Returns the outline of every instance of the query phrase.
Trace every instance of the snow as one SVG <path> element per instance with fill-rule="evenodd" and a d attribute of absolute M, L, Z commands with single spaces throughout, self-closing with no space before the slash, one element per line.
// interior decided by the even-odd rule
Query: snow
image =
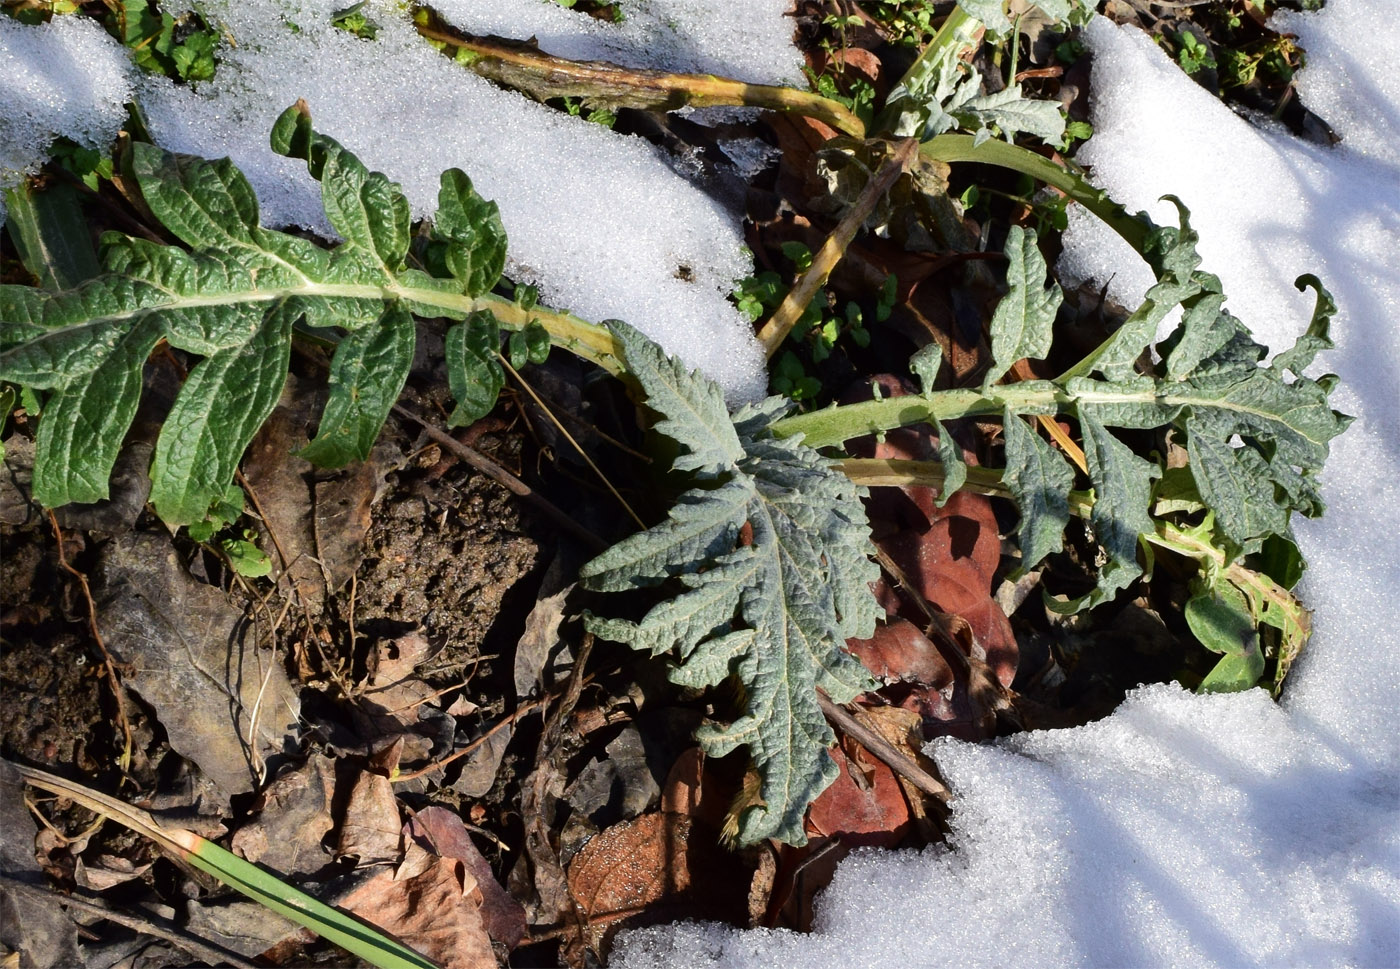
<path fill-rule="evenodd" d="M 61 133 L 85 147 L 106 147 L 125 116 L 124 104 L 130 97 L 129 62 L 97 23 L 87 18 L 65 17 L 43 27 L 25 27 L 9 17 L 0 15 L 0 140 L 0 190 L 15 185 L 24 174 L 36 171 L 54 138 Z M 0 219 L 4 218 L 4 202 L 0 200 Z"/>
<path fill-rule="evenodd" d="M 813 935 L 686 924 L 625 934 L 614 963 L 634 969 L 651 966 L 1149 966 L 1400 965 L 1400 747 L 1394 722 L 1400 691 L 1400 556 L 1392 523 L 1400 492 L 1400 204 L 1400 84 L 1388 61 L 1400 38 L 1389 0 L 1330 0 L 1322 14 L 1279 17 L 1310 53 L 1299 94 L 1346 139 L 1332 150 L 1300 142 L 1278 128 L 1251 126 L 1192 83 L 1142 33 L 1098 20 L 1087 33 L 1094 56 L 1093 136 L 1081 155 L 1115 199 L 1165 220 L 1174 211 L 1157 197 L 1176 193 L 1191 208 L 1207 270 L 1221 275 L 1231 309 L 1277 349 L 1304 329 L 1313 301 L 1292 287 L 1295 276 L 1314 271 L 1336 295 L 1342 311 L 1332 331 L 1340 346 L 1319 361 L 1344 379 L 1333 404 L 1359 418 L 1334 446 L 1326 477 L 1327 515 L 1296 527 L 1311 568 L 1300 591 L 1315 610 L 1315 634 L 1280 705 L 1261 692 L 1199 697 L 1167 684 L 1139 689 L 1108 719 L 1079 729 L 1031 733 L 986 746 L 941 740 L 930 747 L 956 794 L 951 847 L 916 853 L 859 852 L 844 862 L 820 903 Z M 1110 247 L 1081 219 L 1068 239 L 1064 267 L 1083 277 L 1114 280 L 1120 298 L 1134 299 L 1145 288 L 1132 250 Z"/>
<path fill-rule="evenodd" d="M 210 0 L 199 9 L 234 42 L 220 47 L 217 77 L 192 89 L 111 64 L 124 53 L 90 24 L 80 33 L 59 17 L 49 28 L 24 28 L 5 20 L 0 38 L 21 37 L 0 52 L 0 76 L 43 77 L 65 100 L 17 136 L 0 130 L 0 157 L 37 165 L 47 140 L 57 131 L 103 142 L 116 132 L 121 115 L 97 107 L 135 85 L 155 142 L 171 150 L 235 160 L 259 193 L 265 224 L 297 224 L 330 234 L 319 207 L 319 191 L 302 166 L 272 154 L 267 137 L 278 114 L 301 97 L 308 101 L 316 126 L 401 183 L 417 217 L 432 215 L 441 169 L 465 169 L 482 195 L 498 201 L 510 241 L 510 278 L 539 286 L 544 302 L 594 320 L 621 317 L 721 383 L 732 403 L 755 398 L 766 391 L 765 361 L 748 322 L 726 299 L 736 280 L 753 272 L 737 215 L 676 172 L 668 159 L 642 139 L 626 137 L 495 88 L 432 49 L 417 36 L 399 4 L 381 1 L 366 10 L 381 29 L 376 40 L 362 40 L 329 25 L 342 0 Z M 518 38 L 538 35 L 560 51 L 658 66 L 712 70 L 763 82 L 792 78 L 798 59 L 791 42 L 793 26 L 778 0 L 747 3 L 743 12 L 717 0 L 633 0 L 622 25 L 607 25 L 544 0 L 452 0 L 451 17 L 462 24 Z M 87 83 L 76 63 L 107 65 Z"/>

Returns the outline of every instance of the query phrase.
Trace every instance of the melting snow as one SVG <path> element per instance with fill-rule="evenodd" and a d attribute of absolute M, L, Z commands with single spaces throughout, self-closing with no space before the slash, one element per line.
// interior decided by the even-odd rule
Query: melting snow
<path fill-rule="evenodd" d="M 626 137 L 496 88 L 433 50 L 418 37 L 397 3 L 379 3 L 368 10 L 380 29 L 376 41 L 362 40 L 329 25 L 342 0 L 210 0 L 199 9 L 237 44 L 220 48 L 217 77 L 194 90 L 134 71 L 119 46 L 93 25 L 62 16 L 47 27 L 23 27 L 0 17 L 0 95 L 6 95 L 0 139 L 0 171 L 36 165 L 55 132 L 101 143 L 115 134 L 129 90 L 134 83 L 156 143 L 172 150 L 235 160 L 257 189 L 268 225 L 300 224 L 327 233 L 316 186 L 301 165 L 272 154 L 267 137 L 278 114 L 301 97 L 309 103 L 315 125 L 402 184 L 417 217 L 433 214 L 440 170 L 454 166 L 466 171 L 484 196 L 498 201 L 510 240 L 510 277 L 538 285 L 546 302 L 590 319 L 623 318 L 720 382 L 733 402 L 761 396 L 766 390 L 765 362 L 748 323 L 725 298 L 736 280 L 753 271 L 738 219 L 711 196 L 676 173 L 664 156 L 641 138 Z M 791 42 L 794 22 L 780 15 L 780 0 L 752 2 L 742 12 L 716 0 L 631 0 L 622 25 L 609 25 L 541 0 L 450 0 L 447 13 L 462 25 L 524 39 L 536 33 L 564 53 L 682 69 L 724 72 L 762 83 L 793 78 L 799 60 Z M 12 106 L 33 102 L 41 108 L 18 114 Z"/>
<path fill-rule="evenodd" d="M 1332 331 L 1340 347 L 1319 362 L 1343 377 L 1333 404 L 1360 417 L 1334 447 L 1326 477 L 1327 515 L 1296 527 L 1311 567 L 1301 592 L 1315 610 L 1315 634 L 1279 706 L 1262 693 L 1198 697 L 1166 684 L 1140 689 L 1109 718 L 1081 729 L 1025 734 L 994 745 L 937 742 L 931 748 L 956 794 L 952 848 L 913 853 L 862 852 L 845 861 L 819 904 L 816 930 L 811 936 L 690 924 L 642 930 L 622 938 L 623 966 L 1127 966 L 1400 965 L 1400 749 L 1395 722 L 1400 690 L 1400 559 L 1393 522 L 1400 495 L 1400 86 L 1390 61 L 1400 36 L 1389 0 L 1330 0 L 1322 14 L 1279 18 L 1309 52 L 1299 92 L 1346 140 L 1332 151 L 1300 142 L 1282 130 L 1245 123 L 1188 79 L 1140 32 L 1097 20 L 1087 34 L 1094 56 L 1094 136 L 1081 154 L 1116 200 L 1165 220 L 1175 211 L 1157 197 L 1176 193 L 1191 208 L 1207 270 L 1220 274 L 1231 309 L 1277 349 L 1305 327 L 1313 302 L 1291 286 L 1297 274 L 1316 272 L 1336 295 L 1342 311 Z M 1107 246 L 1085 219 L 1067 239 L 1066 268 L 1081 276 L 1115 280 L 1121 299 L 1142 294 L 1141 264 L 1127 247 Z"/>

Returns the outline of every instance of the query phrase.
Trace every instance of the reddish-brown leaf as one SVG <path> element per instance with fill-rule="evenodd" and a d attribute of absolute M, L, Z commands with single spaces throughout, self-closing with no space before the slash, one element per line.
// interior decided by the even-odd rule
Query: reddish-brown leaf
<path fill-rule="evenodd" d="M 838 838 L 846 844 L 895 847 L 908 832 L 911 817 L 904 793 L 894 773 L 884 764 L 862 751 L 853 759 L 839 745 L 830 752 L 840 769 L 837 778 L 810 806 L 807 817 L 809 833 Z"/>
<path fill-rule="evenodd" d="M 447 969 L 493 969 L 498 964 L 484 922 L 477 882 L 459 860 L 441 858 L 412 843 L 398 871 L 385 870 L 366 881 L 340 902 L 342 906 L 376 925 Z"/>
<path fill-rule="evenodd" d="M 417 813 L 404 827 L 405 835 L 442 857 L 461 861 L 474 878 L 481 895 L 481 912 L 491 938 L 513 950 L 526 933 L 526 919 L 524 910 L 520 903 L 510 896 L 495 878 L 490 866 L 471 840 L 465 825 L 459 816 L 445 807 L 430 806 Z"/>

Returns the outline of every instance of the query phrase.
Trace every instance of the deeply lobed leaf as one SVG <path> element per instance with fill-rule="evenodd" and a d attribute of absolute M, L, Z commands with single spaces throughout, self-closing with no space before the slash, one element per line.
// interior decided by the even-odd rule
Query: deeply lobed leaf
<path fill-rule="evenodd" d="M 869 586 L 879 573 L 868 557 L 870 545 L 860 490 L 816 452 L 794 441 L 773 438 L 767 429 L 790 405 L 773 399 L 729 417 L 713 383 L 687 370 L 625 324 L 614 325 L 628 365 L 660 417 L 656 426 L 688 449 L 675 466 L 693 472 L 699 485 L 681 496 L 667 520 L 618 544 L 585 566 L 580 574 L 587 587 L 611 592 L 672 579 L 681 591 L 652 608 L 639 622 L 589 617 L 591 631 L 656 655 L 674 651 L 673 681 L 696 687 L 715 685 L 733 674 L 744 685 L 745 713 L 727 725 L 710 724 L 696 734 L 705 750 L 716 757 L 746 745 L 761 775 L 761 804 L 740 818 L 739 838 L 747 844 L 770 836 L 798 844 L 805 841 L 801 820 L 809 803 L 834 779 L 836 767 L 825 749 L 835 740 L 818 705 L 818 688 L 842 703 L 875 684 L 844 646 L 846 638 L 870 636 L 879 612 Z M 745 524 L 753 536 L 747 545 L 739 542 Z"/>

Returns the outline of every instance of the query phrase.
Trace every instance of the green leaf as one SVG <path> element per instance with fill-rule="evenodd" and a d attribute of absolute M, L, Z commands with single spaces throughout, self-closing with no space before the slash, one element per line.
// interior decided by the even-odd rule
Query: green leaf
<path fill-rule="evenodd" d="M 943 507 L 959 489 L 963 487 L 968 475 L 968 470 L 960 448 L 945 423 L 938 426 L 937 443 L 939 458 L 944 474 L 944 481 L 936 502 L 938 507 Z"/>
<path fill-rule="evenodd" d="M 322 185 L 322 200 L 328 219 L 337 233 L 360 248 L 375 255 L 386 272 L 396 272 L 401 268 L 409 243 L 410 207 L 398 186 L 380 172 L 372 172 L 335 140 L 312 130 L 309 113 L 301 102 L 281 115 L 273 129 L 272 146 L 276 153 L 305 160 L 311 173 Z"/>
<path fill-rule="evenodd" d="M 936 342 L 932 342 L 919 350 L 910 358 L 909 365 L 911 372 L 919 379 L 922 395 L 927 396 L 936 393 L 936 378 L 942 362 L 942 349 Z"/>
<path fill-rule="evenodd" d="M 1011 23 L 1005 12 L 1006 0 L 958 0 L 958 4 L 968 15 L 984 24 L 989 32 L 1000 35 L 1005 33 L 1011 28 Z"/>
<path fill-rule="evenodd" d="M 470 179 L 458 169 L 450 169 L 442 173 L 438 207 L 431 237 L 446 244 L 445 261 L 453 276 L 463 283 L 465 295 L 474 297 L 490 291 L 495 285 L 503 270 L 506 256 L 506 236 L 496 203 L 486 201 L 474 191 Z"/>
<path fill-rule="evenodd" d="M 1316 276 L 1308 274 L 1295 279 L 1295 287 L 1301 291 L 1307 288 L 1313 289 L 1316 296 L 1315 306 L 1309 327 L 1292 348 L 1278 355 L 1271 364 L 1278 372 L 1289 371 L 1301 377 L 1304 371 L 1312 362 L 1317 353 L 1333 347 L 1329 333 L 1330 321 L 1337 311 L 1336 303 L 1331 295 Z"/>
<path fill-rule="evenodd" d="M 92 503 L 109 497 L 108 482 L 124 437 L 136 413 L 142 387 L 142 365 L 159 338 L 159 328 L 148 318 L 126 332 L 111 355 L 96 369 L 51 394 L 45 406 L 36 437 L 36 455 L 32 487 L 35 500 L 52 509 L 74 502 Z"/>
<path fill-rule="evenodd" d="M 1035 232 L 1012 226 L 1004 249 L 1008 259 L 1007 274 L 1008 292 L 997 305 L 990 326 L 993 364 L 984 380 L 984 392 L 1015 363 L 1023 358 L 1042 359 L 1050 352 L 1054 323 L 1063 295 L 1058 283 L 1044 289 L 1047 267 L 1039 248 Z"/>
<path fill-rule="evenodd" d="M 148 206 L 166 228 L 191 247 L 238 247 L 254 245 L 254 234 L 259 228 L 259 211 L 255 192 L 240 171 L 227 158 L 212 162 L 198 157 L 168 153 L 148 144 L 136 141 L 132 146 L 132 169 Z"/>
<path fill-rule="evenodd" d="M 1207 648 L 1224 656 L 1198 686 L 1198 692 L 1239 692 L 1256 686 L 1264 672 L 1265 662 L 1259 643 L 1259 636 L 1244 595 L 1227 583 L 1217 583 L 1214 587 L 1190 599 L 1185 606 L 1184 614 L 1192 633 Z"/>
<path fill-rule="evenodd" d="M 214 353 L 192 369 L 171 410 L 157 442 L 151 470 L 151 500 L 162 519 L 173 526 L 202 520 L 213 502 L 222 495 L 244 450 L 275 406 L 285 383 L 290 352 L 292 312 L 273 310 L 248 344 Z"/>
<path fill-rule="evenodd" d="M 638 331 L 620 321 L 607 321 L 622 348 L 628 367 L 647 393 L 647 405 L 662 415 L 655 429 L 689 450 L 676 459 L 674 466 L 677 471 L 694 471 L 711 476 L 731 466 L 743 456 L 743 448 L 730 422 L 722 391 L 718 385 L 691 371 L 678 359 L 667 355 Z"/>
<path fill-rule="evenodd" d="M 338 346 L 333 359 L 329 381 L 329 396 L 316 437 L 299 453 L 302 458 L 321 467 L 332 468 L 367 458 L 391 408 L 405 383 L 412 362 L 416 338 L 413 317 L 397 303 L 389 305 L 376 327 L 361 329 L 347 336 Z"/>
<path fill-rule="evenodd" d="M 97 275 L 100 271 L 89 231 L 80 207 L 76 190 L 66 183 L 53 183 L 42 191 L 35 191 L 28 182 L 23 183 L 5 191 L 6 226 L 21 262 L 39 281 L 40 286 L 54 290 L 70 288 Z"/>
<path fill-rule="evenodd" d="M 491 411 L 504 384 L 504 372 L 498 360 L 500 344 L 499 325 L 495 316 L 488 311 L 478 311 L 471 314 L 466 321 L 449 329 L 445 343 L 445 356 L 450 390 L 458 403 L 448 421 L 450 427 L 466 426 L 483 417 Z"/>
<path fill-rule="evenodd" d="M 869 558 L 868 532 L 859 490 L 817 452 L 794 441 L 773 438 L 768 427 L 791 406 L 776 398 L 741 411 L 730 421 L 715 384 L 672 359 L 630 327 L 614 323 L 628 365 L 660 417 L 655 427 L 688 448 L 675 467 L 696 472 L 703 485 L 683 494 L 664 522 L 623 541 L 584 566 L 579 575 L 590 589 L 617 591 L 672 581 L 680 591 L 652 608 L 639 622 L 587 617 L 589 630 L 654 654 L 674 652 L 673 681 L 694 687 L 714 686 L 733 674 L 744 684 L 745 713 L 728 725 L 707 724 L 696 733 L 705 751 L 715 757 L 747 745 L 760 774 L 762 805 L 747 810 L 739 822 L 739 839 L 748 844 L 772 836 L 798 845 L 806 841 L 801 821 L 808 805 L 835 778 L 836 766 L 825 750 L 835 739 L 818 705 L 816 690 L 823 689 L 837 702 L 845 702 L 875 683 L 843 646 L 847 638 L 871 636 L 879 610 L 868 586 L 879 574 Z M 746 523 L 753 536 L 747 545 L 738 542 Z"/>
<path fill-rule="evenodd" d="M 548 333 L 538 322 L 532 322 L 520 330 L 513 332 L 508 341 L 508 352 L 511 366 L 517 370 L 529 363 L 541 364 L 547 359 L 550 347 L 550 338 Z"/>
<path fill-rule="evenodd" d="M 1162 473 L 1157 465 L 1136 455 L 1128 446 L 1109 433 L 1092 408 L 1081 405 L 1079 412 L 1084 451 L 1095 500 L 1090 520 L 1098 543 L 1108 555 L 1108 561 L 1100 570 L 1099 584 L 1087 604 L 1098 602 L 1126 586 L 1142 572 L 1137 560 L 1139 538 L 1156 530 L 1150 514 L 1153 480 Z"/>
<path fill-rule="evenodd" d="M 1013 84 L 995 93 L 967 98 L 950 111 L 964 129 L 974 131 L 994 130 L 1009 142 L 1022 132 L 1049 144 L 1057 144 L 1064 139 L 1065 117 L 1057 101 L 1024 98 L 1021 85 Z"/>
<path fill-rule="evenodd" d="M 1021 571 L 1031 569 L 1048 555 L 1063 548 L 1063 532 L 1069 518 L 1068 494 L 1074 483 L 1074 471 L 1059 453 L 1030 429 L 1018 414 L 1008 410 L 1003 418 L 1007 468 L 1003 480 L 1012 493 L 1021 515 L 1018 534 L 1022 555 Z"/>
<path fill-rule="evenodd" d="M 1202 500 L 1215 512 L 1217 522 L 1223 532 L 1233 543 L 1242 548 L 1265 535 L 1282 533 L 1287 529 L 1289 507 L 1278 502 L 1273 476 L 1265 459 L 1255 450 L 1245 447 L 1234 447 L 1194 423 L 1187 422 L 1190 468 Z"/>
<path fill-rule="evenodd" d="M 304 159 L 321 185 L 328 216 L 345 241 L 327 250 L 306 239 L 260 227 L 256 195 L 233 163 L 171 154 L 139 141 L 132 146 L 131 173 L 154 217 L 189 250 L 108 232 L 102 239 L 97 276 L 62 290 L 0 285 L 0 379 L 33 391 L 54 391 L 36 476 L 41 494 L 54 501 L 96 500 L 139 396 L 144 349 L 163 336 L 171 347 L 198 357 L 156 449 L 156 509 L 172 523 L 203 520 L 208 503 L 228 484 L 240 454 L 282 383 L 268 368 L 286 365 L 286 336 L 294 324 L 330 331 L 326 338 L 339 342 L 327 411 L 307 454 L 321 463 L 339 464 L 366 454 L 403 382 L 414 344 L 412 314 L 460 320 L 501 299 L 463 292 L 493 285 L 503 257 L 504 238 L 495 208 L 475 195 L 461 173 L 449 173 L 443 206 L 447 240 L 459 260 L 474 259 L 467 282 L 402 267 L 408 244 L 408 203 L 392 181 L 367 169 L 334 141 L 315 132 L 302 103 L 279 117 L 272 139 L 279 152 Z M 451 382 L 469 410 L 489 409 L 501 384 L 495 328 L 487 341 L 480 318 L 449 340 Z M 522 347 L 528 360 L 542 360 L 552 334 L 512 314 L 513 326 L 527 326 Z M 539 313 L 590 341 L 602 333 L 561 314 Z M 467 372 L 466 335 L 478 353 Z M 606 348 L 593 347 L 594 358 L 611 360 Z M 144 3 L 129 5 L 134 17 L 148 11 Z"/>

